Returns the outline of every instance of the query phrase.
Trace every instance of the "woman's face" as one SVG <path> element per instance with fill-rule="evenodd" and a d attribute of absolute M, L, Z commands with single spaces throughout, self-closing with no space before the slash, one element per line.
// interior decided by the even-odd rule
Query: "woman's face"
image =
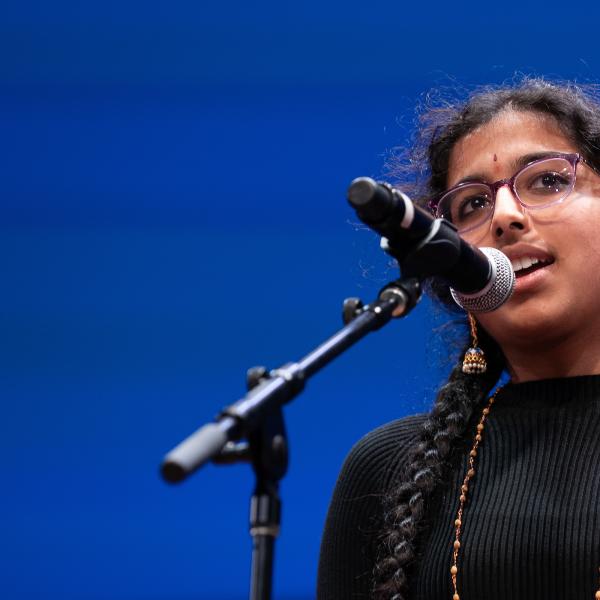
<path fill-rule="evenodd" d="M 516 270 L 533 259 L 534 264 L 521 273 L 517 272 L 517 280 L 514 295 L 504 306 L 494 312 L 478 314 L 478 319 L 505 351 L 512 345 L 527 346 L 557 342 L 568 336 L 594 337 L 600 342 L 600 242 L 597 237 L 600 220 L 600 177 L 585 164 L 578 163 L 575 188 L 563 203 L 539 210 L 529 212 L 521 206 L 508 186 L 501 187 L 497 192 L 494 214 L 489 222 L 463 236 L 472 244 L 498 248 L 510 258 Z M 494 120 L 461 139 L 451 151 L 447 184 L 450 188 L 468 176 L 490 182 L 510 177 L 516 172 L 519 159 L 530 154 L 551 151 L 575 154 L 578 150 L 560 130 L 552 118 L 538 114 L 508 110 L 498 115 Z"/>

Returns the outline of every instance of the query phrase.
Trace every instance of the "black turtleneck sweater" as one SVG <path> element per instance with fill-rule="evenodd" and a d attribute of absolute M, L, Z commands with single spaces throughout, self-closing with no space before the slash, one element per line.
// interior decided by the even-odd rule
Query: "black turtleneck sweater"
<path fill-rule="evenodd" d="M 459 561 L 459 593 L 462 600 L 593 600 L 598 584 L 600 561 L 600 375 L 506 385 L 499 394 L 488 417 L 463 520 L 462 544 Z M 360 440 L 347 457 L 335 489 L 323 535 L 318 582 L 318 600 L 356 600 L 370 598 L 377 535 L 381 532 L 382 500 L 404 469 L 408 449 L 413 445 L 425 415 L 404 418 L 377 429 Z M 429 526 L 421 537 L 419 558 L 410 583 L 410 600 L 452 600 L 450 572 L 454 525 L 460 486 L 465 475 L 466 459 L 474 434 L 471 430 L 464 440 L 464 454 L 448 488 L 429 504 Z"/>

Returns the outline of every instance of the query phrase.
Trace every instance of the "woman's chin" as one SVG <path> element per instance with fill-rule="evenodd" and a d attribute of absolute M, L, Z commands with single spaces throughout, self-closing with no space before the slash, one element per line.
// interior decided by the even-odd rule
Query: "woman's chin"
<path fill-rule="evenodd" d="M 516 306 L 511 306 L 509 310 L 500 309 L 495 313 L 488 313 L 479 316 L 480 323 L 486 330 L 502 347 L 506 345 L 531 345 L 539 348 L 539 343 L 551 343 L 564 337 L 568 329 L 568 324 L 565 319 L 565 312 L 559 307 L 542 306 L 539 302 L 523 302 Z"/>

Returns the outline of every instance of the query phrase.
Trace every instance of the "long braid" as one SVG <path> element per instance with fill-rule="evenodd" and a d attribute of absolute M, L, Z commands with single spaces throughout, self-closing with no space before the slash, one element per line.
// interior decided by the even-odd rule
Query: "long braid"
<path fill-rule="evenodd" d="M 412 450 L 402 479 L 387 498 L 383 532 L 380 547 L 380 556 L 375 568 L 374 576 L 375 582 L 374 597 L 380 600 L 405 600 L 410 569 L 416 558 L 417 537 L 423 528 L 427 505 L 435 490 L 439 490 L 447 482 L 453 451 L 465 431 L 475 408 L 484 400 L 499 378 L 504 368 L 504 359 L 498 347 L 490 337 L 481 331 L 481 345 L 487 355 L 488 369 L 484 375 L 469 375 L 462 373 L 461 364 L 455 366 L 446 384 L 440 389 L 435 403 L 427 421 L 423 424 L 419 440 Z"/>

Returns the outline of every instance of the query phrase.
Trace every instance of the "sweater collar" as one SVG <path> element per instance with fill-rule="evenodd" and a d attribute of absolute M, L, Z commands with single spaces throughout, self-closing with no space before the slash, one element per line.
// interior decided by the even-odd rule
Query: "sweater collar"
<path fill-rule="evenodd" d="M 592 403 L 600 403 L 600 375 L 587 375 L 582 376 L 531 381 L 520 383 L 508 383 L 502 389 L 497 400 L 496 407 L 548 408 L 552 407 L 573 406 Z"/>

